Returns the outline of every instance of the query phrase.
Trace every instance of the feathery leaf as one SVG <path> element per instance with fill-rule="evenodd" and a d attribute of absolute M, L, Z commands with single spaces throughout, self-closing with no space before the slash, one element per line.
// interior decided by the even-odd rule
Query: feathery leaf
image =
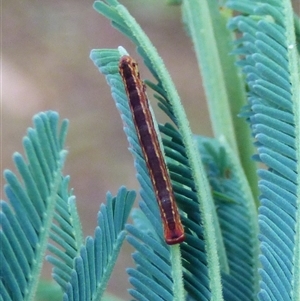
<path fill-rule="evenodd" d="M 204 163 L 207 168 L 208 175 L 211 186 L 214 191 L 218 191 L 221 195 L 213 193 L 223 242 L 225 250 L 225 254 L 219 253 L 222 272 L 223 292 L 225 300 L 254 300 L 258 290 L 258 279 L 257 275 L 258 261 L 258 245 L 257 236 L 258 232 L 256 207 L 246 180 L 244 173 L 238 169 L 239 164 L 234 157 L 233 152 L 225 145 L 220 144 L 216 140 L 200 137 L 196 137 L 200 147 Z M 231 199 L 230 203 L 226 199 Z M 226 198 L 222 197 L 224 194 Z"/>
<path fill-rule="evenodd" d="M 73 262 L 74 258 L 79 255 L 81 245 L 83 244 L 83 237 L 81 227 L 81 222 L 78 215 L 75 201 L 75 197 L 68 192 L 69 177 L 66 177 L 62 182 L 61 188 L 58 195 L 58 199 L 54 216 L 54 222 L 51 229 L 50 238 L 57 244 L 49 243 L 48 246 L 48 250 L 56 256 L 47 256 L 46 259 L 54 266 L 52 275 L 55 280 L 62 288 L 65 291 L 70 280 L 74 263 Z"/>
<path fill-rule="evenodd" d="M 26 161 L 19 153 L 14 154 L 14 162 L 23 180 L 21 182 L 15 174 L 8 170 L 4 172 L 7 183 L 5 190 L 9 202 L 1 201 L 0 223 L 1 221 L 0 242 L 1 247 L 0 254 L 0 279 L 1 295 L 4 300 L 31 300 L 35 294 L 49 235 L 62 176 L 61 173 L 66 154 L 63 147 L 67 129 L 67 123 L 65 119 L 60 127 L 58 114 L 50 111 L 34 116 L 33 121 L 35 128 L 29 128 L 27 136 L 23 140 L 24 149 L 27 159 Z"/>
<path fill-rule="evenodd" d="M 260 272 L 262 279 L 259 300 L 299 300 L 300 293 L 299 288 L 300 237 L 299 228 L 299 169 L 299 130 L 295 125 L 299 124 L 299 105 L 300 101 L 299 84 L 299 70 L 292 10 L 289 1 L 229 1 L 228 6 L 247 15 L 234 17 L 229 24 L 230 28 L 241 32 L 243 36 L 236 41 L 237 52 L 243 57 L 239 64 L 246 75 L 246 79 L 249 89 L 248 100 L 249 104 L 243 113 L 247 116 L 255 139 L 258 152 L 256 158 L 267 166 L 269 170 L 259 170 L 260 181 L 259 186 L 261 193 L 260 202 L 259 217 L 261 248 L 262 253 L 261 258 L 262 268 Z"/>
<path fill-rule="evenodd" d="M 100 300 L 104 292 L 126 235 L 124 228 L 125 223 L 135 199 L 135 191 L 128 191 L 125 187 L 121 187 L 116 197 L 112 197 L 110 193 L 107 194 L 106 201 L 106 205 L 101 204 L 98 216 L 98 225 L 95 230 L 95 238 L 87 237 L 84 244 L 75 247 L 62 242 L 59 246 L 51 245 L 50 249 L 55 256 L 48 256 L 48 260 L 55 266 L 53 270 L 54 278 L 65 292 L 64 295 L 64 300 Z M 73 215 L 71 209 L 73 198 L 71 197 L 64 200 L 69 207 L 69 216 Z M 72 242 L 77 243 L 73 236 Z M 61 251 L 62 247 L 66 251 Z M 63 234 L 68 236 L 68 233 Z"/>

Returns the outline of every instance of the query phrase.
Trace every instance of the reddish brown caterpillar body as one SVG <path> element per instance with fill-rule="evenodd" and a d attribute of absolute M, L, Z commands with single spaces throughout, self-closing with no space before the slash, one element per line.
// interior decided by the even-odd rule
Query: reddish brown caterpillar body
<path fill-rule="evenodd" d="M 164 235 L 166 243 L 170 245 L 180 243 L 184 241 L 184 231 L 176 203 L 170 179 L 155 129 L 146 94 L 144 84 L 140 77 L 136 62 L 129 56 L 125 55 L 120 58 L 119 70 L 122 77 L 126 92 L 129 100 L 129 104 L 141 148 L 144 155 L 159 206 L 162 219 L 164 226 Z"/>

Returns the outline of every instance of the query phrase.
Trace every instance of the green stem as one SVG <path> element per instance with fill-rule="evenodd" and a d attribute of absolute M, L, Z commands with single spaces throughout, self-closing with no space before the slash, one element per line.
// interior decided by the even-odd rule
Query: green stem
<path fill-rule="evenodd" d="M 235 64 L 235 57 L 229 53 L 232 51 L 232 39 L 231 34 L 226 27 L 227 18 L 221 14 L 216 1 L 209 1 L 189 0 L 184 2 L 183 9 L 183 14 L 184 20 L 187 24 L 194 46 L 200 70 L 201 70 L 204 88 L 208 104 L 210 116 L 215 138 L 225 136 L 232 149 L 238 156 L 244 169 L 256 200 L 258 195 L 258 179 L 256 173 L 256 165 L 250 158 L 255 152 L 248 124 L 238 116 L 246 101 L 245 89 L 241 74 Z"/>
<path fill-rule="evenodd" d="M 183 281 L 183 273 L 182 269 L 181 258 L 180 246 L 181 245 L 177 244 L 170 247 L 171 259 L 172 271 L 173 285 L 173 289 L 174 301 L 181 301 L 185 300 L 185 293 Z"/>
<path fill-rule="evenodd" d="M 297 201 L 296 208 L 298 208 L 296 217 L 295 226 L 295 240 L 293 274 L 293 279 L 291 280 L 293 285 L 293 293 L 292 300 L 296 301 L 300 301 L 300 273 L 299 269 L 300 265 L 300 200 L 299 195 L 300 197 L 300 166 L 299 162 L 300 158 L 300 154 L 299 150 L 300 144 L 300 87 L 300 66 L 299 55 L 297 51 L 297 48 L 295 32 L 299 34 L 299 19 L 292 19 L 293 11 L 290 0 L 285 0 L 283 1 L 285 16 L 284 20 L 285 24 L 288 54 L 289 67 L 290 73 L 290 80 L 292 92 L 292 99 L 294 107 L 295 129 L 295 136 L 296 142 L 295 144 L 298 164 L 297 169 L 298 178 L 297 179 Z M 296 30 L 294 26 L 294 25 L 296 25 Z"/>

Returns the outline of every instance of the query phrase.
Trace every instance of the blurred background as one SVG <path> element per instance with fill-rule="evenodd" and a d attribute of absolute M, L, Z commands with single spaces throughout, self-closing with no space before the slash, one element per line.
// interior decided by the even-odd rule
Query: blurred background
<path fill-rule="evenodd" d="M 90 51 L 95 48 L 115 48 L 122 44 L 139 63 L 142 78 L 152 79 L 135 52 L 134 45 L 113 28 L 108 20 L 92 9 L 93 1 L 63 0 L 19 0 L 2 2 L 2 76 L 1 149 L 2 153 L 1 170 L 8 168 L 15 170 L 11 158 L 14 151 L 22 152 L 22 138 L 26 133 L 27 127 L 32 126 L 31 120 L 34 114 L 47 110 L 56 110 L 62 118 L 69 118 L 70 126 L 66 145 L 69 152 L 64 173 L 71 175 L 71 185 L 77 198 L 78 211 L 81 216 L 85 235 L 92 235 L 96 224 L 96 217 L 100 204 L 105 201 L 105 195 L 108 190 L 115 194 L 121 185 L 125 185 L 130 189 L 138 189 L 132 157 L 127 149 L 128 145 L 119 115 L 105 80 L 89 58 Z M 191 123 L 193 133 L 211 136 L 211 129 L 200 77 L 192 45 L 183 28 L 179 6 L 168 6 L 164 0 L 123 0 L 122 2 L 137 20 L 158 50 L 166 65 L 176 85 Z M 127 292 L 128 284 L 125 268 L 133 265 L 130 256 L 131 249 L 129 245 L 125 244 L 108 288 L 110 292 L 128 299 Z M 164 122 L 164 116 L 157 110 L 156 101 L 151 97 L 158 121 Z M 50 268 L 47 264 L 42 276 L 49 279 L 51 275 Z M 1 199 L 5 198 L 2 189 L 4 182 L 1 176 Z M 295 1 L 298 11 L 300 2 Z"/>

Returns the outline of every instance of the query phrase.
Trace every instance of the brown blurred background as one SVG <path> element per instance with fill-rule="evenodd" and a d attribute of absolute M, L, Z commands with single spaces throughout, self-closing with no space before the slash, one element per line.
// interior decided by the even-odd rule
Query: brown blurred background
<path fill-rule="evenodd" d="M 40 111 L 51 110 L 57 111 L 61 117 L 69 119 L 70 127 L 66 145 L 69 152 L 64 173 L 71 175 L 71 185 L 74 189 L 85 235 L 92 235 L 96 222 L 96 216 L 100 203 L 105 200 L 105 195 L 108 190 L 115 194 L 121 185 L 125 185 L 129 188 L 138 189 L 132 157 L 127 149 L 128 147 L 122 124 L 104 77 L 100 73 L 88 57 L 92 48 L 115 48 L 122 44 L 139 62 L 143 79 L 150 75 L 141 64 L 142 60 L 138 57 L 132 44 L 111 26 L 108 20 L 92 9 L 93 1 L 65 0 L 40 1 L 32 0 L 2 1 L 2 130 L 2 151 L 1 170 L 7 168 L 14 169 L 11 158 L 13 151 L 22 152 L 22 139 L 27 128 L 32 125 L 32 116 Z M 167 6 L 164 0 L 139 0 L 133 1 L 125 0 L 120 2 L 126 6 L 148 35 L 162 57 L 176 85 L 184 105 L 194 133 L 206 135 L 212 135 L 199 73 L 191 42 L 184 31 L 181 20 L 180 7 Z M 132 264 L 130 256 L 130 248 L 126 243 L 109 285 L 109 291 L 128 300 L 126 290 L 129 286 L 124 268 Z M 45 269 L 44 278 L 50 278 L 50 269 Z M 163 115 L 156 109 L 158 120 L 163 121 Z M 4 185 L 2 176 L 1 190 Z M 2 190 L 0 198 L 4 198 Z"/>

